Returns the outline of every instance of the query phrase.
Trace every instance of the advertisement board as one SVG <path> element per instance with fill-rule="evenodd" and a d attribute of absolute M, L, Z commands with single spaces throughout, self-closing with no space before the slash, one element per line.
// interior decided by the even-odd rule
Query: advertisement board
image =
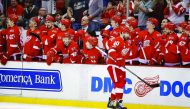
<path fill-rule="evenodd" d="M 36 69 L 25 69 L 7 68 L 1 68 L 0 71 L 0 88 L 3 89 L 16 89 L 21 90 L 19 89 L 26 90 L 34 90 L 51 91 L 58 91 L 58 92 L 62 90 L 61 78 L 60 73 L 58 70 L 54 70 Z"/>
<path fill-rule="evenodd" d="M 107 102 L 111 91 L 113 88 L 113 84 L 111 80 L 107 71 L 107 65 L 95 65 L 73 64 L 61 64 L 55 63 L 50 66 L 46 65 L 46 63 L 34 63 L 24 62 L 22 69 L 17 66 L 19 62 L 10 62 L 5 66 L 0 66 L 0 92 L 6 94 L 13 94 L 18 90 L 22 91 L 21 96 L 23 97 L 44 98 L 57 99 L 70 100 L 74 100 L 98 102 Z M 173 106 L 190 107 L 190 102 L 189 104 L 190 96 L 190 69 L 188 68 L 157 67 L 135 66 L 125 66 L 129 69 L 151 84 L 156 83 L 161 83 L 161 87 L 152 89 L 142 82 L 132 74 L 126 71 L 126 84 L 124 89 L 124 93 L 125 93 L 123 98 L 125 103 L 132 104 L 162 105 Z"/>

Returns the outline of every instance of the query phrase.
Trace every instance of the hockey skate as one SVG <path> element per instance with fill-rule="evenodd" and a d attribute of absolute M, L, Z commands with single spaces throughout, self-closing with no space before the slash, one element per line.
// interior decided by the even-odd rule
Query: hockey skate
<path fill-rule="evenodd" d="M 110 99 L 110 97 L 107 105 L 107 109 L 115 109 L 116 107 L 114 105 L 115 101 Z"/>
<path fill-rule="evenodd" d="M 117 101 L 116 107 L 113 109 L 127 109 L 127 108 L 123 106 L 123 100 L 118 100 L 120 101 Z"/>

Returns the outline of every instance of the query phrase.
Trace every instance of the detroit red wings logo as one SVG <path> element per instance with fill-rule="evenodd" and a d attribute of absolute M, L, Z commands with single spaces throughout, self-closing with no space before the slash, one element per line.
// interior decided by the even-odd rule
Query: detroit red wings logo
<path fill-rule="evenodd" d="M 153 90 L 152 89 L 152 88 L 147 85 L 143 82 L 142 81 L 138 81 L 135 86 L 134 90 L 137 96 L 139 97 L 143 97 L 148 93 Z M 149 77 L 143 79 L 150 84 L 157 84 L 159 80 L 159 75 L 158 75 L 154 77 Z"/>

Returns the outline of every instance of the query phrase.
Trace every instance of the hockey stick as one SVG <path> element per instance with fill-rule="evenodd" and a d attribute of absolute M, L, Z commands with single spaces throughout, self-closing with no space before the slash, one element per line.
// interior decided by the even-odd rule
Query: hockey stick
<path fill-rule="evenodd" d="M 145 57 L 146 63 L 147 64 L 148 63 L 149 65 L 149 63 L 146 56 L 144 49 L 141 45 L 140 48 L 142 51 L 144 59 Z"/>
<path fill-rule="evenodd" d="M 160 87 L 161 85 L 161 83 L 154 84 L 150 84 L 141 78 L 129 69 L 125 67 L 123 67 L 123 68 L 135 76 L 140 80 L 150 87 L 153 88 Z M 109 58 L 114 61 L 116 61 L 105 52 L 98 47 L 96 46 L 95 48 L 101 52 L 101 53 Z"/>

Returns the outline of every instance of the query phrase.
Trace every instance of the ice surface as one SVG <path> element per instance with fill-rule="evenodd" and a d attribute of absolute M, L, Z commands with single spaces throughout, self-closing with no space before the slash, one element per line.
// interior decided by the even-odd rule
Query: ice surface
<path fill-rule="evenodd" d="M 22 104 L 12 103 L 8 103 L 0 102 L 0 109 L 96 109 L 94 108 L 82 108 L 84 107 L 80 108 L 76 107 L 71 107 L 57 106 L 42 105 L 32 104 Z"/>

